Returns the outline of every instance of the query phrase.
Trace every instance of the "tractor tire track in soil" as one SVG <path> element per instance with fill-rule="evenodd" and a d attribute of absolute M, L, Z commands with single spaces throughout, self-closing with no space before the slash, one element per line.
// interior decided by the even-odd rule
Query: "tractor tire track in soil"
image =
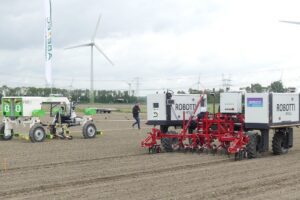
<path fill-rule="evenodd" d="M 99 177 L 85 180 L 81 180 L 68 182 L 51 184 L 47 185 L 43 185 L 36 187 L 31 187 L 25 188 L 18 190 L 11 190 L 7 192 L 0 192 L 0 197 L 5 197 L 11 195 L 15 195 L 24 194 L 32 192 L 37 191 L 41 192 L 54 190 L 60 188 L 58 189 L 63 189 L 64 187 L 77 186 L 91 184 L 100 182 L 113 181 L 125 179 L 129 178 L 142 176 L 156 174 L 167 172 L 175 172 L 179 170 L 185 169 L 191 169 L 200 167 L 205 167 L 209 166 L 223 163 L 227 161 L 229 162 L 228 158 L 223 160 L 218 160 L 211 162 L 195 164 L 185 165 L 173 167 L 147 171 L 138 172 L 126 174 L 114 175 L 116 176 Z"/>
<path fill-rule="evenodd" d="M 119 159 L 123 158 L 139 156 L 143 156 L 145 154 L 133 154 L 129 155 L 111 156 L 99 158 L 89 159 L 78 160 L 61 162 L 44 164 L 28 166 L 17 167 L 6 169 L 7 172 L 11 171 L 22 170 L 22 171 L 27 170 L 33 170 L 41 168 L 50 168 L 62 165 L 66 166 L 69 165 L 74 165 L 88 162 L 92 162 L 106 160 L 115 159 Z"/>
<path fill-rule="evenodd" d="M 83 140 L 80 129 L 73 131 L 74 139 L 69 141 L 53 140 L 38 144 L 33 144 L 15 139 L 11 141 L 0 142 L 0 165 L 4 157 L 9 164 L 5 172 L 0 168 L 0 199 L 7 199 L 149 199 L 258 199 L 300 199 L 300 131 L 296 127 L 294 133 L 294 147 L 286 155 L 274 156 L 269 152 L 256 159 L 237 161 L 233 161 L 233 155 L 230 159 L 225 155 L 220 155 L 188 153 L 164 153 L 149 155 L 147 150 L 140 147 L 141 140 L 145 138 L 150 127 L 143 125 L 143 130 L 129 129 L 133 120 L 123 121 L 112 121 L 116 120 L 131 119 L 131 114 L 112 113 L 106 117 L 111 120 L 106 122 L 103 115 L 97 115 L 95 121 L 100 130 L 108 130 L 103 135 L 91 140 Z M 269 135 L 271 142 L 273 134 Z"/>

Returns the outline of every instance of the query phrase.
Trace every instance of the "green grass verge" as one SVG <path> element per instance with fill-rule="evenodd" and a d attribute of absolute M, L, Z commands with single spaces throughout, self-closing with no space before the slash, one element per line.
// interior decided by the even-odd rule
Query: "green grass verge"
<path fill-rule="evenodd" d="M 132 112 L 132 109 L 133 105 L 131 104 L 91 104 L 81 104 L 76 107 L 76 112 L 79 113 L 84 113 L 84 110 L 87 108 L 94 108 L 92 107 L 99 108 L 109 108 L 116 109 L 112 112 L 130 113 Z M 140 105 L 141 111 L 141 113 L 146 113 L 147 111 L 146 105 Z"/>
<path fill-rule="evenodd" d="M 84 113 L 84 109 L 89 107 L 106 108 L 114 108 L 117 110 L 114 112 L 127 113 L 131 113 L 132 111 L 132 106 L 134 105 L 128 104 L 102 104 L 96 105 L 82 104 L 76 108 L 76 112 L 80 113 Z M 145 105 L 140 105 L 141 111 L 141 113 L 147 113 L 147 106 Z M 213 113 L 213 104 L 208 104 L 208 112 Z M 215 106 L 215 110 L 216 114 L 218 112 L 219 104 L 216 104 Z"/>

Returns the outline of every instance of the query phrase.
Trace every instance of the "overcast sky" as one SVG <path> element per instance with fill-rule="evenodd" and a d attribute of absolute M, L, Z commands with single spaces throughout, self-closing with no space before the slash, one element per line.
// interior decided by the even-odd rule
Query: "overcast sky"
<path fill-rule="evenodd" d="M 232 88 L 237 88 L 247 86 L 251 83 L 259 83 L 266 86 L 274 81 L 282 79 L 284 86 L 295 86 L 300 89 L 300 25 L 282 23 L 278 20 L 287 20 L 300 21 L 300 1 L 280 0 L 234 0 L 219 1 L 214 0 L 75 0 L 52 0 L 53 18 L 53 37 L 54 53 L 52 62 L 54 86 L 64 88 L 90 88 L 90 51 L 89 47 L 77 49 L 63 50 L 67 46 L 89 42 L 94 31 L 99 13 L 103 14 L 96 38 L 96 42 L 116 65 L 112 66 L 98 51 L 94 52 L 95 89 L 120 89 L 125 90 L 129 88 L 128 83 L 132 84 L 132 89 L 136 89 L 138 76 L 140 95 L 151 93 L 161 89 L 186 90 L 193 88 L 208 89 L 222 87 L 222 73 L 224 78 L 231 79 Z M 17 86 L 45 86 L 44 69 L 44 6 L 42 0 L 2 0 L 0 6 L 0 85 Z M 197 84 L 200 76 L 200 86 Z"/>

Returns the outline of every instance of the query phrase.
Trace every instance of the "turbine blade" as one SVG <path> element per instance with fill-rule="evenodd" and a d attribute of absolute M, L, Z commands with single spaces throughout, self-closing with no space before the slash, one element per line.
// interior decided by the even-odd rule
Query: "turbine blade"
<path fill-rule="evenodd" d="M 280 20 L 280 22 L 287 23 L 295 24 L 300 25 L 300 22 L 294 21 L 290 21 Z"/>
<path fill-rule="evenodd" d="M 114 65 L 114 63 L 107 57 L 109 56 L 106 56 L 104 52 L 101 50 L 97 44 L 94 44 L 94 45 L 99 52 L 112 64 L 110 65 Z"/>
<path fill-rule="evenodd" d="M 101 17 L 101 15 L 100 13 L 98 19 L 94 33 L 92 36 L 91 41 L 94 42 L 96 35 L 99 25 Z"/>
<path fill-rule="evenodd" d="M 86 43 L 88 44 L 84 44 L 76 45 L 64 48 L 65 49 L 70 49 L 77 48 L 81 47 L 90 46 L 93 44 L 91 43 Z"/>

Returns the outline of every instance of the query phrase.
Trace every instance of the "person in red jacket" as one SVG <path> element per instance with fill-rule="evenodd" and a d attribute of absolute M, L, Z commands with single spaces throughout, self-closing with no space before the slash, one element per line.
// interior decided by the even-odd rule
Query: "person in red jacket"
<path fill-rule="evenodd" d="M 140 119 L 139 115 L 140 111 L 139 103 L 136 103 L 132 109 L 133 118 L 136 120 L 132 125 L 133 128 L 136 124 L 138 125 L 138 129 L 140 129 Z"/>

